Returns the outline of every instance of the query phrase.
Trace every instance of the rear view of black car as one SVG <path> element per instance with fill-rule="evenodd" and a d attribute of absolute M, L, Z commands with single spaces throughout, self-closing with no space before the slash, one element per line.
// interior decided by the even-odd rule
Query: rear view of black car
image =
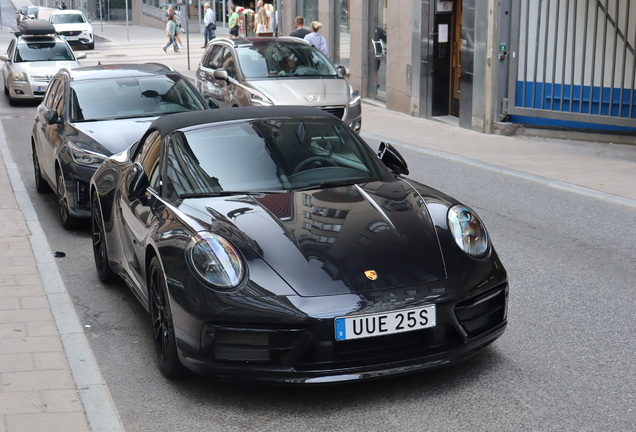
<path fill-rule="evenodd" d="M 97 272 L 103 282 L 120 275 L 151 314 L 149 321 L 160 369 L 168 378 L 180 375 L 185 369 L 225 378 L 266 382 L 316 384 L 394 376 L 448 365 L 467 359 L 502 335 L 507 325 L 508 279 L 482 221 L 471 208 L 436 190 L 406 178 L 408 165 L 394 147 L 383 143 L 378 155 L 342 121 L 316 108 L 274 106 L 241 108 L 165 116 L 152 124 L 137 145 L 104 161 L 91 180 L 93 247 Z"/>

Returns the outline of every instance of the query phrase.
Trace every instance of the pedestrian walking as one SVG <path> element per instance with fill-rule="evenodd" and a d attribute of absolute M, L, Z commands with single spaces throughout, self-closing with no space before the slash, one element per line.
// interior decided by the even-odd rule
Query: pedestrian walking
<path fill-rule="evenodd" d="M 216 27 L 215 20 L 215 14 L 212 8 L 210 8 L 210 3 L 206 2 L 204 5 L 204 45 L 200 48 L 206 48 L 210 40 L 214 39 L 216 37 L 215 34 Z"/>
<path fill-rule="evenodd" d="M 322 25 L 320 22 L 314 21 L 310 25 L 310 33 L 305 36 L 304 39 L 311 43 L 315 47 L 321 51 L 324 55 L 328 57 L 329 53 L 326 41 L 323 36 L 318 34 L 318 31 L 321 29 Z"/>
<path fill-rule="evenodd" d="M 230 38 L 238 37 L 239 35 L 239 14 L 235 11 L 235 7 L 233 4 L 230 8 L 231 15 L 229 19 L 228 24 L 230 28 L 229 35 Z"/>
<path fill-rule="evenodd" d="M 257 35 L 260 33 L 267 33 L 267 15 L 263 0 L 259 0 L 257 3 L 258 10 L 255 16 L 254 23 L 254 31 Z"/>
<path fill-rule="evenodd" d="M 305 39 L 303 38 L 311 32 L 308 29 L 304 28 L 304 18 L 301 16 L 297 16 L 295 19 L 295 30 L 294 30 L 288 35 L 290 36 Z"/>
<path fill-rule="evenodd" d="M 177 26 L 174 20 L 174 15 L 169 14 L 167 19 L 166 32 L 168 38 L 168 42 L 163 48 L 164 52 L 167 52 L 167 48 L 172 44 L 175 52 L 179 52 L 179 48 L 175 36 Z"/>

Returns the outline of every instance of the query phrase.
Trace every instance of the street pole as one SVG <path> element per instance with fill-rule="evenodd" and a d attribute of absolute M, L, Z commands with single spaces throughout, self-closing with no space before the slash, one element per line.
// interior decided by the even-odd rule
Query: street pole
<path fill-rule="evenodd" d="M 126 0 L 125 3 L 126 13 L 125 11 L 126 17 L 126 25 L 127 41 L 129 41 L 129 25 L 128 6 L 128 0 Z"/>
<path fill-rule="evenodd" d="M 101 30 L 103 33 L 103 19 L 102 6 L 103 0 L 100 0 L 99 3 L 100 23 L 101 21 Z"/>
<path fill-rule="evenodd" d="M 189 7 L 191 3 L 192 0 L 188 0 L 188 2 L 186 2 L 186 38 L 187 50 L 186 48 L 187 54 L 187 64 L 188 70 L 191 70 L 190 65 L 190 51 L 189 30 Z"/>

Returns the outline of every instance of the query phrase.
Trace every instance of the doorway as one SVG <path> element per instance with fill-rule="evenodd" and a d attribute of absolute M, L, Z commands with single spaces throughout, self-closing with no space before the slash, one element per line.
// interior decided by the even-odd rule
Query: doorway
<path fill-rule="evenodd" d="M 452 12 L 448 13 L 437 11 L 435 15 L 435 40 L 432 63 L 433 67 L 432 116 L 437 117 L 451 116 L 459 118 L 460 106 L 461 57 L 462 43 L 462 0 L 453 0 L 452 5 Z"/>
<path fill-rule="evenodd" d="M 369 87 L 367 90 L 369 97 L 386 103 L 387 47 L 387 27 L 386 18 L 387 0 L 371 0 L 369 3 L 369 32 L 371 39 L 369 46 L 369 74 L 368 79 Z"/>

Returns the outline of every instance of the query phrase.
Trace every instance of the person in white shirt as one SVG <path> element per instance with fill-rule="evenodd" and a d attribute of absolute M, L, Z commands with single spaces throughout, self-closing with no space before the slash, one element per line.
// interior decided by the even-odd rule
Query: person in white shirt
<path fill-rule="evenodd" d="M 318 31 L 321 29 L 322 25 L 320 22 L 314 21 L 310 25 L 310 33 L 305 36 L 304 39 L 309 42 L 315 47 L 321 51 L 324 55 L 328 57 L 329 53 L 326 41 L 323 36 L 318 34 Z"/>
<path fill-rule="evenodd" d="M 204 3 L 204 9 L 205 13 L 204 18 L 204 45 L 200 48 L 206 48 L 210 40 L 215 38 L 215 31 L 216 27 L 215 20 L 215 16 L 214 12 L 212 8 L 210 8 L 210 3 Z"/>

